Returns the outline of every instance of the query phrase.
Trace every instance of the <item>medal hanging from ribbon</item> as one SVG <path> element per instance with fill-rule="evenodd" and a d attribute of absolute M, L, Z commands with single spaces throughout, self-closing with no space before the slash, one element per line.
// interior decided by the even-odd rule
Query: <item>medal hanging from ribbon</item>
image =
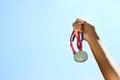
<path fill-rule="evenodd" d="M 70 46 L 72 50 L 74 55 L 74 60 L 77 62 L 81 62 L 79 63 L 86 61 L 88 58 L 88 54 L 84 51 L 82 49 L 82 45 L 83 37 L 83 33 L 78 31 L 77 33 L 77 37 L 75 34 L 75 30 L 74 29 L 70 37 Z M 76 37 L 77 43 L 77 47 L 79 51 L 77 53 L 75 50 L 72 43 L 73 42 Z"/>

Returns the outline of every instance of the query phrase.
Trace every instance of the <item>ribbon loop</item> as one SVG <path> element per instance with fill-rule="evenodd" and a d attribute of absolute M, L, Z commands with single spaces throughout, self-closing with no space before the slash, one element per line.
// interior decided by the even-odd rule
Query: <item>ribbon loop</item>
<path fill-rule="evenodd" d="M 82 50 L 82 45 L 83 37 L 83 33 L 79 32 L 78 33 L 78 37 L 76 37 L 77 39 L 77 47 L 81 52 Z M 74 29 L 70 37 L 70 46 L 72 50 L 74 55 L 76 54 L 76 52 L 73 46 L 72 42 L 74 41 L 75 37 L 75 32 Z"/>

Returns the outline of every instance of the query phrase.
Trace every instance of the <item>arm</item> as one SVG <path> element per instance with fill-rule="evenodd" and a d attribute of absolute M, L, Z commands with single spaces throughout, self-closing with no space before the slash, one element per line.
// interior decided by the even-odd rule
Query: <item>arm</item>
<path fill-rule="evenodd" d="M 98 35 L 94 36 L 90 35 L 92 36 L 88 39 L 88 44 L 89 44 L 95 58 L 97 62 L 97 64 L 98 64 L 101 71 L 105 79 L 106 80 L 120 80 L 120 73 L 119 69 L 115 63 L 114 63 L 112 59 L 106 51 L 101 42 L 99 38 L 96 38 L 97 36 Z"/>
<path fill-rule="evenodd" d="M 78 19 L 75 21 L 79 21 L 79 22 L 84 24 L 79 30 L 83 32 L 84 34 L 84 38 L 88 43 L 92 51 L 94 56 L 101 71 L 105 79 L 106 80 L 120 80 L 120 71 L 118 67 L 114 62 L 110 56 L 106 51 L 105 48 L 104 48 L 102 43 L 96 32 L 94 27 L 88 23 L 82 20 Z"/>

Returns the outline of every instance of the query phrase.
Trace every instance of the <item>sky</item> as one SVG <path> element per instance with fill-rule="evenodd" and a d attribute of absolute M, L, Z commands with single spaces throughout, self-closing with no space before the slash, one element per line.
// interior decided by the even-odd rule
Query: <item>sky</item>
<path fill-rule="evenodd" d="M 104 79 L 95 60 L 87 42 L 83 40 L 83 50 L 87 52 L 89 56 L 87 61 L 83 63 L 79 63 L 75 62 L 73 58 L 74 56 L 70 47 L 69 42 L 70 35 L 72 31 L 72 23 L 77 19 L 75 18 L 80 18 L 87 21 L 93 25 L 94 25 L 99 36 L 106 49 L 111 56 L 119 67 L 120 67 L 120 61 L 119 63 L 120 53 L 119 55 L 120 49 L 119 50 L 120 43 L 119 45 L 120 37 L 119 38 L 120 30 L 120 23 L 119 25 L 120 19 L 120 1 L 118 0 L 63 0 L 0 0 L 0 80 L 104 80 Z"/>

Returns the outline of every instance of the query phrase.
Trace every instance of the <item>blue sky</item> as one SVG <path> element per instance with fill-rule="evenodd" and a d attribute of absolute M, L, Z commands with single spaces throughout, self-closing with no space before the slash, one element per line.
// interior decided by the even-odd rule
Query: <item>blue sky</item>
<path fill-rule="evenodd" d="M 83 49 L 88 53 L 89 57 L 89 58 L 86 62 L 82 63 L 76 63 L 73 59 L 73 55 L 69 45 L 69 38 L 72 31 L 72 24 L 75 20 L 78 17 L 87 21 L 93 24 L 96 28 L 96 30 L 100 37 L 104 45 L 116 63 L 120 66 L 120 64 L 119 60 L 120 56 L 119 52 L 120 52 L 119 46 L 120 46 L 119 42 L 120 40 L 119 36 L 120 24 L 119 25 L 120 17 L 120 1 L 118 0 L 70 0 L 15 0 L 0 0 L 0 80 L 104 80 L 89 47 L 86 41 L 83 42 Z"/>

